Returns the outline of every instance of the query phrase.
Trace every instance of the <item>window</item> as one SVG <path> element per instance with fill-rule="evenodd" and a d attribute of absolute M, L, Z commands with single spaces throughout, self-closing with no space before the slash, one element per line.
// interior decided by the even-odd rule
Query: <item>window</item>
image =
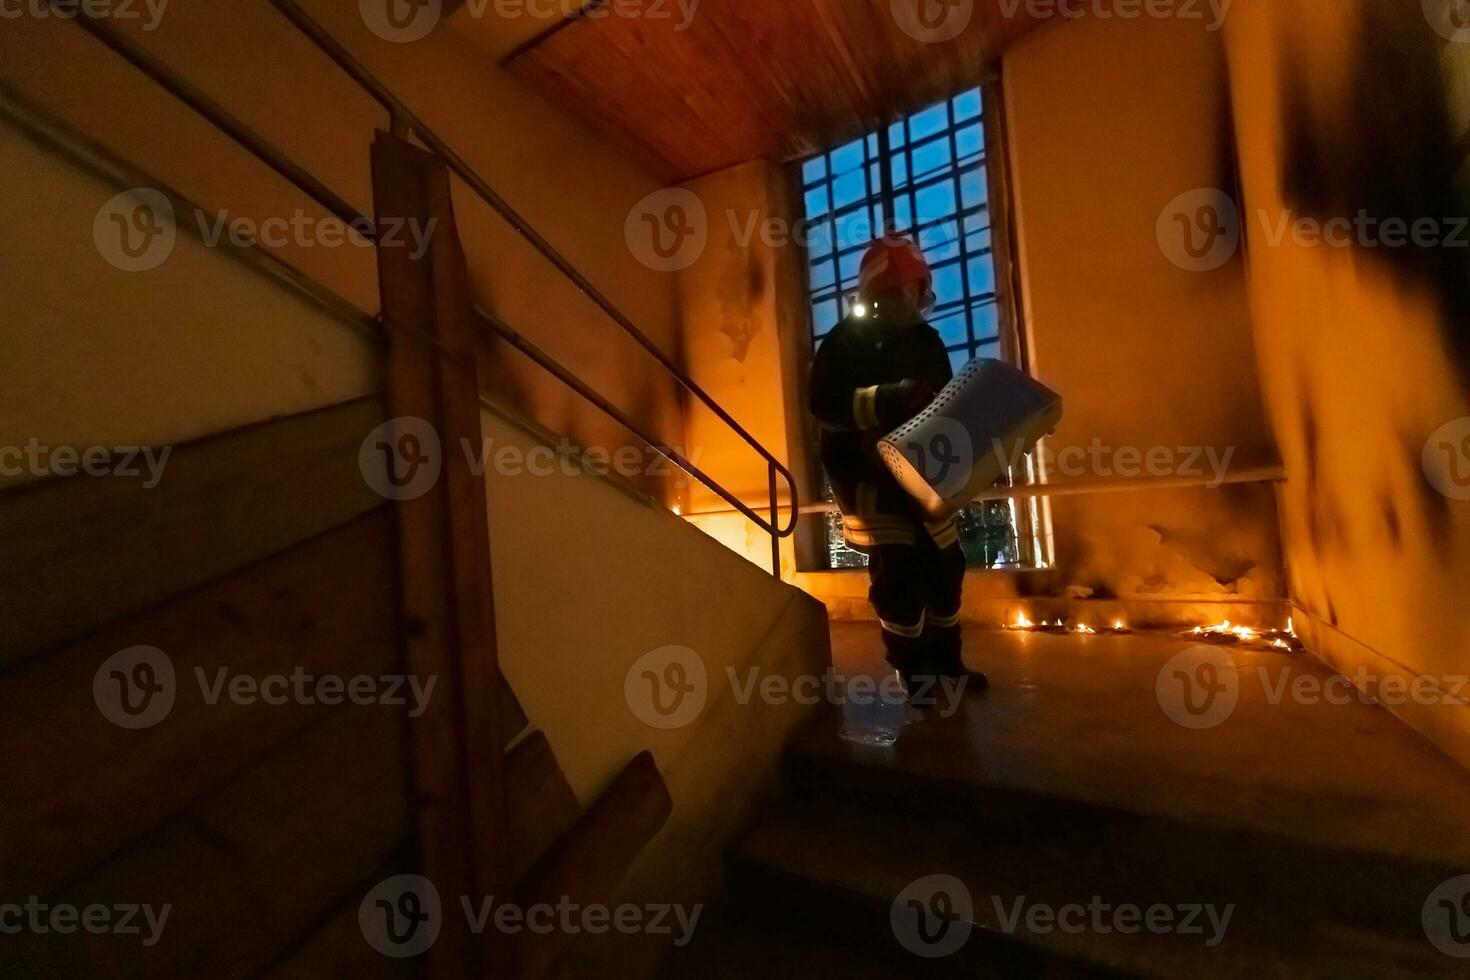
<path fill-rule="evenodd" d="M 842 318 L 857 287 L 860 260 L 868 245 L 887 229 L 916 238 L 933 268 L 936 303 L 928 319 L 943 339 L 956 372 L 975 357 L 1003 357 L 1001 302 L 992 241 L 983 90 L 975 88 L 798 164 L 808 230 L 809 287 L 813 334 L 817 346 Z M 972 566 L 991 567 L 1044 564 L 1039 547 L 1032 547 L 1030 506 L 1011 500 L 976 505 L 960 516 L 962 542 Z M 831 568 L 862 567 L 867 559 L 843 546 L 840 515 L 828 514 L 827 543 Z"/>

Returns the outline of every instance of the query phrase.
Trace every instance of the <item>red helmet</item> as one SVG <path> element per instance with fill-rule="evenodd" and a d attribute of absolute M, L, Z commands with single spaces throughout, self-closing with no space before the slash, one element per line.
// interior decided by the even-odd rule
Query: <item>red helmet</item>
<path fill-rule="evenodd" d="M 863 257 L 859 275 L 859 297 L 871 301 L 885 294 L 912 284 L 920 284 L 926 294 L 932 290 L 933 280 L 932 273 L 921 249 L 913 240 L 895 235 L 888 235 L 874 242 Z"/>

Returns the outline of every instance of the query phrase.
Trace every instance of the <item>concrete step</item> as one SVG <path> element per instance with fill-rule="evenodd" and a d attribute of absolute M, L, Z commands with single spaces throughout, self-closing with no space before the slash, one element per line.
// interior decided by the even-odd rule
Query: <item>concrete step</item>
<path fill-rule="evenodd" d="M 934 974 L 1026 976 L 1123 975 L 1169 977 L 1400 977 L 1452 975 L 1456 966 L 1419 938 L 1390 935 L 1324 919 L 1308 908 L 1282 908 L 1258 879 L 1206 884 L 1209 869 L 1231 863 L 1229 852 L 1203 852 L 1187 868 L 1085 832 L 1055 833 L 1056 826 L 1030 825 L 1007 835 L 980 830 L 967 818 L 927 808 L 863 807 L 854 799 L 784 797 L 765 808 L 738 845 L 731 862 L 731 900 L 772 918 L 795 917 L 820 934 L 867 937 L 864 946 Z M 936 951 L 911 926 L 893 925 L 894 906 L 901 896 L 927 903 L 942 874 L 961 883 L 970 908 L 957 901 L 953 928 L 965 932 L 962 946 L 934 962 L 914 954 L 915 948 Z M 1179 929 L 1164 929 L 1160 910 L 1157 932 L 1143 927 L 1147 920 L 1117 913 L 1120 906 L 1166 910 Z M 1032 916 L 1039 907 L 1057 910 L 1073 905 L 1064 929 Z M 928 937 L 941 943 L 953 935 L 936 920 Z"/>
<path fill-rule="evenodd" d="M 1431 977 L 1470 976 L 1470 960 L 1444 955 L 1430 943 L 1422 916 L 1432 893 L 1470 871 L 1470 777 L 1379 706 L 1275 696 L 1286 681 L 1324 683 L 1334 674 L 1311 657 L 1247 649 L 1231 652 L 1239 675 L 1238 704 L 1211 728 L 1181 727 L 1165 709 L 1162 680 L 1187 641 L 1169 634 L 1062 636 L 967 632 L 967 660 L 993 680 L 989 692 L 967 694 L 903 729 L 888 749 L 855 745 L 839 737 L 844 725 L 874 718 L 856 705 L 821 707 L 788 748 L 778 795 L 761 809 L 731 854 L 727 910 L 730 950 L 713 956 L 734 961 L 734 947 L 766 948 L 769 964 L 806 963 L 805 956 L 873 958 L 886 976 Z M 886 671 L 876 629 L 838 624 L 832 628 L 835 666 L 842 675 L 876 677 Z M 963 941 L 952 951 L 933 946 L 956 937 Z M 1064 909 L 1063 928 L 1047 917 Z"/>
<path fill-rule="evenodd" d="M 880 922 L 869 898 L 803 877 L 738 862 L 732 868 L 731 892 L 727 901 L 707 911 L 690 946 L 671 953 L 660 980 L 808 980 L 828 976 L 856 980 L 920 980 L 924 978 L 951 978 L 969 980 L 1061 980 L 1066 977 L 1110 980 L 1128 975 L 1106 970 L 1002 936 L 976 935 L 959 955 L 937 959 L 919 958 L 903 946 L 884 920 Z"/>
<path fill-rule="evenodd" d="M 1240 906 L 1238 925 L 1253 922 L 1300 930 L 1323 924 L 1423 944 L 1421 913 L 1425 899 L 1444 882 L 1465 872 L 1457 864 L 1278 834 L 1231 821 L 1209 822 L 1190 816 L 1054 796 L 1012 783 L 954 779 L 893 765 L 881 751 L 816 748 L 809 734 L 785 757 L 781 808 L 789 813 L 806 807 L 838 819 L 852 813 L 874 821 L 883 819 L 922 837 L 929 822 L 951 828 L 953 841 L 986 853 L 1000 847 L 1017 864 L 1038 857 L 1038 869 L 1053 865 L 1065 871 L 1071 893 L 1086 896 L 1127 888 L 1133 902 L 1215 902 Z"/>

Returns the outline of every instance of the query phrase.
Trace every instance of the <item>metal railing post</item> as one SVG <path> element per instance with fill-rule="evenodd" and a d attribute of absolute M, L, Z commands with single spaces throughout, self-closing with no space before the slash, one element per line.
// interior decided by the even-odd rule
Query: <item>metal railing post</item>
<path fill-rule="evenodd" d="M 779 505 L 776 468 L 772 463 L 768 468 L 768 482 L 770 513 L 770 523 L 772 542 L 772 550 L 773 574 L 777 579 L 781 578 L 780 546 L 781 536 L 778 531 L 779 525 L 778 515 Z M 796 520 L 795 501 L 795 487 L 793 482 L 792 488 L 793 520 L 793 528 Z"/>

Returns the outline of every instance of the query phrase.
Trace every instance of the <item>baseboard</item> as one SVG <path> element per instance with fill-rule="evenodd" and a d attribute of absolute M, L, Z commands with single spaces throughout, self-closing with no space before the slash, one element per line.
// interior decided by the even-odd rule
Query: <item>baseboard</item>
<path fill-rule="evenodd" d="M 1292 609 L 1286 599 L 1259 599 L 1228 597 L 1182 597 L 1178 598 L 1126 597 L 1115 599 L 1083 599 L 1054 595 L 1027 595 L 1016 589 L 1002 594 L 986 582 L 967 580 L 961 620 L 968 627 L 998 629 L 1015 625 L 1021 616 L 1034 623 L 1062 621 L 1072 625 L 1085 624 L 1097 629 L 1120 622 L 1137 630 L 1177 630 L 1229 622 L 1265 630 L 1285 628 Z M 799 576 L 797 584 L 823 603 L 834 622 L 877 622 L 868 600 L 866 575 L 840 584 L 813 582 L 814 575 Z"/>

